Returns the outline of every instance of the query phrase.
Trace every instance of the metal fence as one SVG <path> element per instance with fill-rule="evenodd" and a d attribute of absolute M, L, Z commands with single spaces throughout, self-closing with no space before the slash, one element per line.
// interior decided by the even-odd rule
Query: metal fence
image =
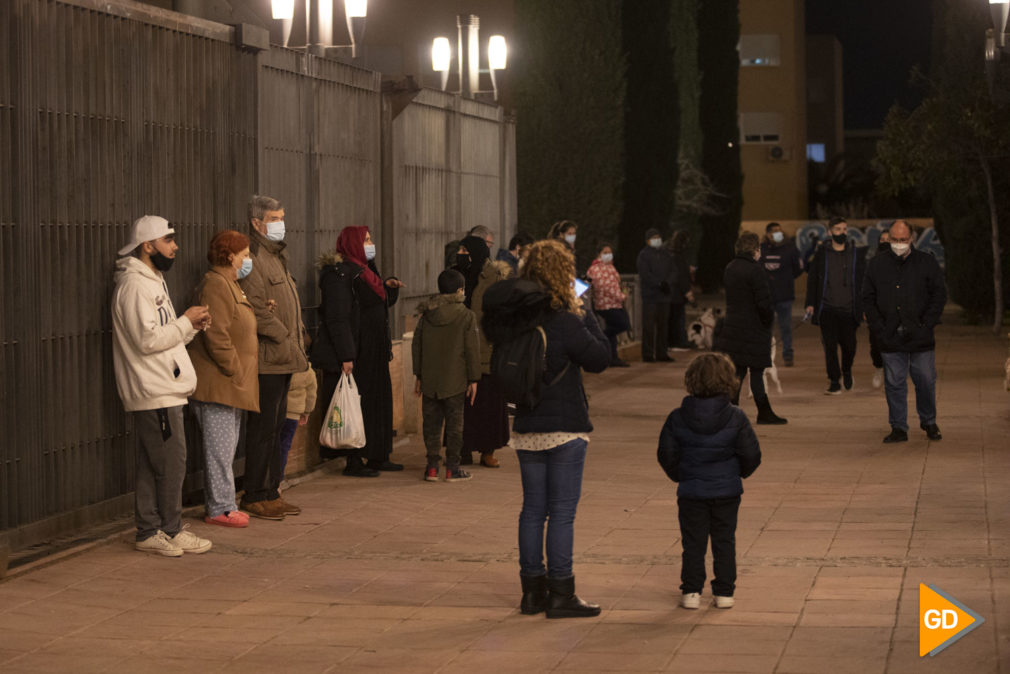
<path fill-rule="evenodd" d="M 267 193 L 285 202 L 291 265 L 306 307 L 317 303 L 313 260 L 319 251 L 332 249 L 338 230 L 349 224 L 367 224 L 396 247 L 380 247 L 383 273 L 398 273 L 422 288 L 443 257 L 433 242 L 479 219 L 503 235 L 514 226 L 514 133 L 496 108 L 424 91 L 402 119 L 385 116 L 380 74 L 278 48 L 257 54 L 234 47 L 235 29 L 125 0 L 5 0 L 0 3 L 0 348 L 0 535 L 14 548 L 93 519 L 130 510 L 135 439 L 116 392 L 112 364 L 110 302 L 115 255 L 133 219 L 147 212 L 163 215 L 175 224 L 181 253 L 167 280 L 180 314 L 206 267 L 206 245 L 214 231 L 227 227 L 246 229 L 246 205 L 251 193 Z M 434 216 L 408 222 L 410 209 L 383 210 L 383 203 L 404 204 L 404 182 L 382 179 L 402 173 L 382 164 L 382 138 L 425 146 L 432 154 L 456 158 L 445 166 L 443 178 L 458 191 L 441 193 L 451 226 Z M 396 135 L 429 96 L 442 100 L 443 117 Z M 190 450 L 191 485 L 200 466 L 198 445 Z"/>

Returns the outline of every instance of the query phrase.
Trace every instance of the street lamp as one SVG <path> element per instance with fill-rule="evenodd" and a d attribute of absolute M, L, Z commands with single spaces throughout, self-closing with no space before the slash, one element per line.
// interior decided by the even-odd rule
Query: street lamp
<path fill-rule="evenodd" d="M 352 58 L 357 58 L 357 45 L 363 38 L 367 13 L 367 0 L 344 0 L 345 18 L 351 41 L 351 45 L 333 45 L 333 0 L 305 0 L 307 44 L 305 48 L 309 53 L 318 56 L 325 56 L 328 50 L 350 49 Z M 274 19 L 282 21 L 283 46 L 288 47 L 294 14 L 295 0 L 271 0 L 272 15 Z"/>
<path fill-rule="evenodd" d="M 1010 10 L 1010 0 L 990 0 L 990 8 L 993 25 L 999 47 L 1005 46 L 1005 31 Z"/>
<path fill-rule="evenodd" d="M 467 57 L 464 62 L 463 19 L 457 15 L 457 62 L 460 86 L 459 93 L 472 98 L 481 93 L 489 93 L 479 89 L 480 66 L 479 17 L 471 14 L 467 23 L 466 53 Z M 503 35 L 491 35 L 488 44 L 488 70 L 492 83 L 494 100 L 498 101 L 498 89 L 495 71 L 505 69 L 507 61 L 507 45 Z M 433 40 L 432 49 L 432 69 L 441 73 L 441 89 L 446 90 L 452 65 L 452 47 L 449 39 L 445 37 L 438 37 Z"/>
<path fill-rule="evenodd" d="M 1010 11 L 1010 0 L 989 0 L 993 28 L 986 31 L 985 54 L 987 79 L 991 94 L 995 100 L 1003 101 L 1007 100 L 1005 83 L 1006 77 L 1002 63 L 1004 59 L 1004 53 L 1008 51 L 1005 32 Z"/>

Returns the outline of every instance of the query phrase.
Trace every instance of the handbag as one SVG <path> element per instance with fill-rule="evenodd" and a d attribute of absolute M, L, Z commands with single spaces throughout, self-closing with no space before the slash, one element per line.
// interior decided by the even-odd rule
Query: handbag
<path fill-rule="evenodd" d="M 366 444 L 366 440 L 359 393 L 352 375 L 344 373 L 341 377 L 332 397 L 320 431 L 319 440 L 320 445 L 334 449 L 347 448 L 361 448 Z"/>

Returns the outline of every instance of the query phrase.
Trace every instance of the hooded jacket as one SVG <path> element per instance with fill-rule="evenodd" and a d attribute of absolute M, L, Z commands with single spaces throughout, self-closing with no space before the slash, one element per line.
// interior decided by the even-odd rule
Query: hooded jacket
<path fill-rule="evenodd" d="M 476 324 L 479 328 L 483 313 L 483 297 L 488 288 L 496 282 L 512 277 L 511 268 L 506 262 L 488 260 L 485 264 L 470 299 L 470 306 L 476 318 Z M 478 329 L 481 373 L 488 375 L 492 372 L 490 367 L 492 346 L 482 331 Z"/>
<path fill-rule="evenodd" d="M 681 406 L 669 414 L 660 434 L 657 455 L 658 461 L 671 480 L 679 483 L 677 494 L 680 498 L 700 499 L 731 498 L 743 494 L 742 479 L 752 474 L 761 463 L 761 454 L 758 440 L 745 414 L 739 407 L 732 405 L 727 394 L 709 398 L 685 396 Z"/>
<path fill-rule="evenodd" d="M 135 257 L 123 257 L 117 261 L 114 279 L 115 285 L 112 301 L 113 339 L 113 358 L 118 392 L 127 411 L 144 411 L 185 405 L 196 387 L 197 377 L 185 346 L 198 334 L 187 316 L 177 317 L 163 276 Z"/>
<path fill-rule="evenodd" d="M 302 336 L 301 306 L 294 280 L 288 270 L 284 242 L 271 241 L 250 226 L 250 250 L 253 261 L 253 268 L 249 275 L 238 282 L 255 311 L 259 341 L 258 374 L 288 374 L 302 372 L 309 366 Z M 273 310 L 268 308 L 268 300 L 272 300 L 277 304 Z"/>
<path fill-rule="evenodd" d="M 412 345 L 413 373 L 420 380 L 422 392 L 426 397 L 440 399 L 448 398 L 463 393 L 469 383 L 478 382 L 481 377 L 480 350 L 477 331 L 477 323 L 473 311 L 465 307 L 463 294 L 439 294 L 418 306 L 420 317 L 414 331 Z"/>

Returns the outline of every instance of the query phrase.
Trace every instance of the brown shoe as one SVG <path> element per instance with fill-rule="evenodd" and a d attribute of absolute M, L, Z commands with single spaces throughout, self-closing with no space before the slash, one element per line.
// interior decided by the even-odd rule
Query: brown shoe
<path fill-rule="evenodd" d="M 278 502 L 285 515 L 300 515 L 302 511 L 300 507 L 296 505 L 290 503 L 286 501 L 281 498 L 275 500 L 270 503 Z"/>
<path fill-rule="evenodd" d="M 260 501 L 248 503 L 244 501 L 240 503 L 240 509 L 248 513 L 250 516 L 263 519 L 279 521 L 285 519 L 285 512 L 284 508 L 280 506 L 280 499 L 275 499 L 268 501 Z"/>
<path fill-rule="evenodd" d="M 500 467 L 500 463 L 494 456 L 492 453 L 482 453 L 480 463 L 482 464 L 480 465 L 491 468 L 496 468 Z"/>

